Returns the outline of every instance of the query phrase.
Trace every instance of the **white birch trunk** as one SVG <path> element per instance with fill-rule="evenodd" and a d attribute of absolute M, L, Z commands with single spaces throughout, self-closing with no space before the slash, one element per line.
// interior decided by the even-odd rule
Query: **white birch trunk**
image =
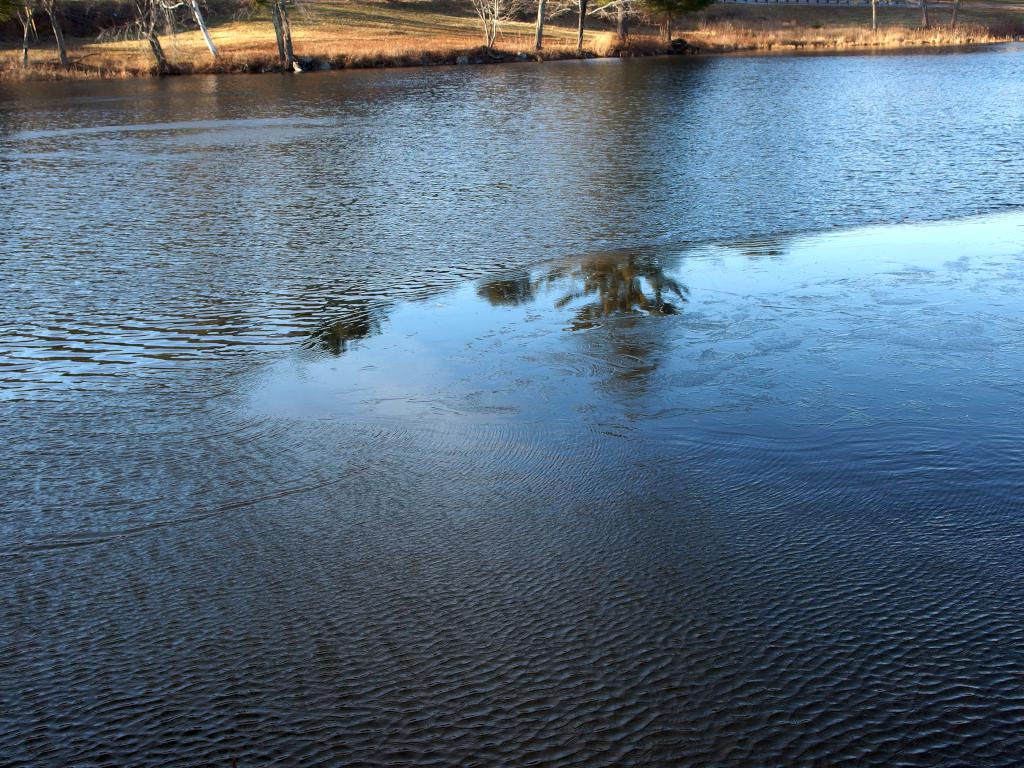
<path fill-rule="evenodd" d="M 218 58 L 219 52 L 211 36 L 200 7 L 198 0 L 189 0 L 189 5 L 193 15 L 198 25 L 205 42 L 210 52 L 214 59 Z"/>
<path fill-rule="evenodd" d="M 22 54 L 21 59 L 22 68 L 27 68 L 29 63 L 29 40 L 30 32 L 35 33 L 33 13 L 32 6 L 27 3 L 22 11 L 18 13 L 18 18 L 23 28 Z"/>

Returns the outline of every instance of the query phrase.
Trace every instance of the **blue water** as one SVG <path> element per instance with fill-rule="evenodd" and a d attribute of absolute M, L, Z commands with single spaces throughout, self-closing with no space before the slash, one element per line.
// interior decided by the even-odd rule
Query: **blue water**
<path fill-rule="evenodd" d="M 0 765 L 364 765 L 1019 766 L 1024 755 L 1023 561 L 1024 55 L 1014 46 L 964 54 L 627 60 L 451 69 L 0 86 L 0 489 Z"/>

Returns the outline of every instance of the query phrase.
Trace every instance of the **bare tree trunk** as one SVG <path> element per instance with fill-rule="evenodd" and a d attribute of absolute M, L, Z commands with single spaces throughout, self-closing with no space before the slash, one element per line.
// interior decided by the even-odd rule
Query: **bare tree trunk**
<path fill-rule="evenodd" d="M 926 29 L 930 28 L 930 25 L 928 13 L 928 7 L 927 0 L 921 0 L 922 18 L 921 24 L 922 28 Z"/>
<path fill-rule="evenodd" d="M 542 50 L 544 19 L 546 8 L 546 0 L 538 0 L 538 6 L 535 39 L 535 49 L 539 51 Z"/>
<path fill-rule="evenodd" d="M 147 36 L 147 40 L 150 46 L 152 52 L 157 63 L 157 70 L 158 74 L 163 75 L 168 73 L 170 68 L 158 37 L 153 30 Z"/>
<path fill-rule="evenodd" d="M 279 57 L 279 61 L 282 67 L 291 65 L 286 63 L 287 59 L 285 51 L 280 11 L 277 0 L 272 0 L 271 6 L 272 14 L 272 20 L 274 25 L 277 45 Z"/>
<path fill-rule="evenodd" d="M 214 59 L 218 58 L 219 52 L 211 36 L 200 7 L 198 0 L 189 0 L 189 6 L 202 34 L 205 42 L 210 52 Z"/>
<path fill-rule="evenodd" d="M 671 14 L 666 14 L 664 22 L 665 35 L 665 39 L 667 44 L 671 44 L 672 38 L 672 23 L 673 19 Z"/>
<path fill-rule="evenodd" d="M 485 52 L 490 53 L 496 37 L 497 31 L 499 8 L 499 4 L 500 0 L 475 0 L 474 7 L 482 24 L 484 35 L 484 48 Z"/>
<path fill-rule="evenodd" d="M 23 10 L 18 13 L 18 18 L 23 28 L 22 57 L 22 68 L 27 68 L 29 63 L 29 40 L 30 32 L 34 34 L 36 31 L 34 23 L 33 9 L 29 3 L 26 3 Z"/>
<path fill-rule="evenodd" d="M 290 22 L 287 9 L 287 4 L 286 0 L 275 0 L 279 6 L 279 10 L 281 33 L 283 38 L 285 58 L 285 67 L 291 68 L 295 60 L 294 52 L 290 30 Z"/>
<path fill-rule="evenodd" d="M 620 0 L 617 10 L 617 35 L 620 40 L 625 40 L 628 34 L 628 23 L 625 4 L 626 0 Z"/>
<path fill-rule="evenodd" d="M 872 31 L 877 31 L 877 0 L 871 0 L 872 20 L 871 27 Z"/>
<path fill-rule="evenodd" d="M 158 75 L 163 75 L 169 73 L 170 69 L 166 56 L 156 32 L 158 17 L 157 0 L 150 0 L 146 5 L 144 35 L 156 62 Z"/>
<path fill-rule="evenodd" d="M 953 29 L 957 26 L 958 22 L 958 16 L 960 4 L 960 0 L 953 0 L 953 4 L 952 15 L 950 25 Z"/>
<path fill-rule="evenodd" d="M 587 9 L 587 0 L 578 0 L 578 9 L 579 13 L 578 18 L 578 29 L 577 52 L 579 54 L 583 53 L 583 48 L 585 25 Z"/>
<path fill-rule="evenodd" d="M 69 63 L 67 53 L 65 40 L 60 22 L 58 9 L 54 0 L 48 0 L 45 4 L 45 9 L 50 19 L 57 45 L 61 67 L 65 69 L 69 69 Z"/>

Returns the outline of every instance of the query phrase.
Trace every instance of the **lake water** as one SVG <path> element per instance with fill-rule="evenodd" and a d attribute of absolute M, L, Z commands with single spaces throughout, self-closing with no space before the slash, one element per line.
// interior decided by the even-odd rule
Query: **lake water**
<path fill-rule="evenodd" d="M 327 765 L 1020 766 L 1024 746 L 1024 47 L 944 54 L 660 59 L 125 82 L 0 85 L 0 764 L 14 766 Z"/>

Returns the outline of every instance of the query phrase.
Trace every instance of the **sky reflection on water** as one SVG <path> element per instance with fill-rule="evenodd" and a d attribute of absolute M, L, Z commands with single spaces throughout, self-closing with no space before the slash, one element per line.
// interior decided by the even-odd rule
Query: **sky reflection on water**
<path fill-rule="evenodd" d="M 312 411 L 326 417 L 337 408 L 354 418 L 397 407 L 452 413 L 497 409 L 526 419 L 593 407 L 639 418 L 641 414 L 705 414 L 703 428 L 740 412 L 748 433 L 794 426 L 893 421 L 945 423 L 934 409 L 943 401 L 950 407 L 982 407 L 998 398 L 1018 353 L 1000 340 L 1015 328 L 1022 235 L 1020 213 L 928 225 L 889 226 L 822 235 L 702 245 L 679 251 L 612 252 L 559 260 L 538 269 L 487 280 L 423 301 L 382 308 L 369 305 L 347 310 L 312 334 L 308 346 L 343 356 L 295 354 L 270 369 L 254 397 L 268 413 Z"/>

